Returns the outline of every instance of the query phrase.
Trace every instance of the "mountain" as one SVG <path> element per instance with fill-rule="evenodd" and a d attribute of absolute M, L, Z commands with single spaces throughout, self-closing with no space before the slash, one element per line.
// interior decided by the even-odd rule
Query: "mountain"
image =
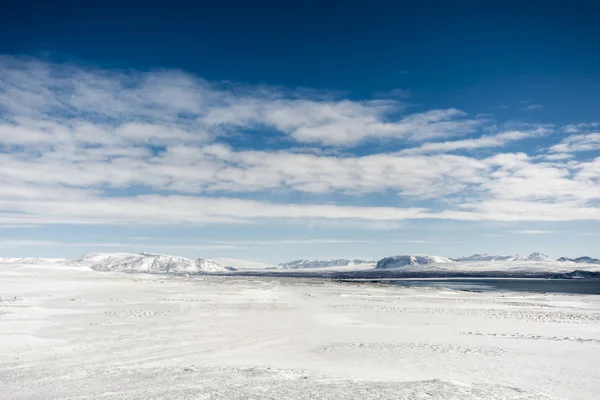
<path fill-rule="evenodd" d="M 535 252 L 526 257 L 525 261 L 537 261 L 541 262 L 552 261 L 555 261 L 551 259 L 551 258 L 544 254 L 537 252 Z"/>
<path fill-rule="evenodd" d="M 384 258 L 377 262 L 376 269 L 382 269 L 395 268 L 407 266 L 419 265 L 453 263 L 454 261 L 448 258 L 437 256 L 406 255 L 398 255 Z"/>
<path fill-rule="evenodd" d="M 598 259 L 586 256 L 582 256 L 584 257 L 573 258 L 560 257 L 557 261 L 562 262 L 586 263 L 591 264 L 600 264 L 600 259 Z"/>
<path fill-rule="evenodd" d="M 211 260 L 204 259 L 200 259 L 193 260 L 181 257 L 146 253 L 135 254 L 127 253 L 95 253 L 82 256 L 71 263 L 88 266 L 97 271 L 143 272 L 152 273 L 195 273 L 218 272 L 226 272 L 227 270 L 219 264 Z"/>
<path fill-rule="evenodd" d="M 511 255 L 513 256 L 504 255 L 475 254 L 471 256 L 455 258 L 451 260 L 458 262 L 470 262 L 493 261 L 536 261 L 540 262 L 549 261 L 554 261 L 549 257 L 541 253 L 536 252 L 527 256 L 519 255 Z"/>
<path fill-rule="evenodd" d="M 559 262 L 575 262 L 574 259 L 563 257 L 561 257 L 556 260 Z"/>
<path fill-rule="evenodd" d="M 198 258 L 194 260 L 194 264 L 195 264 L 198 272 L 223 272 L 228 270 L 221 265 L 212 260 L 208 259 L 207 259 Z"/>
<path fill-rule="evenodd" d="M 376 263 L 373 261 L 354 259 L 345 259 L 323 260 L 308 260 L 304 259 L 302 260 L 297 260 L 285 263 L 281 263 L 276 266 L 272 267 L 272 269 L 309 269 L 322 268 L 337 267 L 356 266 L 364 264 L 372 264 Z"/>
<path fill-rule="evenodd" d="M 596 271 L 590 271 L 576 270 L 569 273 L 564 274 L 565 279 L 566 278 L 573 279 L 596 279 L 594 280 L 600 279 L 600 272 Z"/>

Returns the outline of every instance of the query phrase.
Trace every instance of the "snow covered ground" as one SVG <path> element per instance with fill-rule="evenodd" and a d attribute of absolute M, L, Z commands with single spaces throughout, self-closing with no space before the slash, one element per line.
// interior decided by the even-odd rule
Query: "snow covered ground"
<path fill-rule="evenodd" d="M 531 294 L 527 293 L 469 293 L 438 289 L 393 287 L 355 283 L 340 283 L 319 279 L 228 276 L 180 276 L 102 272 L 66 266 L 4 263 L 0 267 L 0 397 L 4 400 L 29 399 L 477 399 L 597 399 L 600 376 L 600 296 Z"/>

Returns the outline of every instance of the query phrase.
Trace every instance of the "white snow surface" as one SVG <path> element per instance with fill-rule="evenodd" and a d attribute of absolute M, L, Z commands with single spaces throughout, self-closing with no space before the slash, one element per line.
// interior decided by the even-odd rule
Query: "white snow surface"
<path fill-rule="evenodd" d="M 143 253 L 138 254 L 126 253 L 96 253 L 85 255 L 71 262 L 73 264 L 86 265 L 97 271 L 141 272 L 148 273 L 193 273 L 216 272 L 226 272 L 227 270 L 219 264 L 211 260 L 201 258 L 194 260 L 181 257 L 157 254 Z"/>
<path fill-rule="evenodd" d="M 343 259 L 321 260 L 316 260 L 302 259 L 284 263 L 281 263 L 274 267 L 278 269 L 308 269 L 321 268 L 344 267 L 349 267 L 374 264 L 376 262 L 367 260 L 353 259 Z"/>
<path fill-rule="evenodd" d="M 49 264 L 4 264 L 0 268 L 0 391 L 2 400 L 42 399 L 47 400 L 103 399 L 108 400 L 159 399 L 265 400 L 354 399 L 369 400 L 424 399 L 465 400 L 484 399 L 597 399 L 600 376 L 600 296 L 517 293 L 473 293 L 431 288 L 408 288 L 296 278 L 221 276 L 205 275 L 190 279 L 177 275 L 121 274 L 73 268 L 48 268 Z"/>

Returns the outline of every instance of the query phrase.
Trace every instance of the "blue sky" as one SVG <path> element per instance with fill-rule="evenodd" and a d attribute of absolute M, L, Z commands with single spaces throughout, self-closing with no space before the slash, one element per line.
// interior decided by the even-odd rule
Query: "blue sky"
<path fill-rule="evenodd" d="M 399 2 L 246 2 L 151 2 L 101 3 L 7 1 L 0 12 L 0 253 L 4 256 L 73 256 L 96 251 L 150 251 L 194 257 L 235 258 L 271 262 L 300 258 L 356 257 L 376 259 L 390 254 L 419 253 L 456 256 L 478 252 L 515 253 L 545 252 L 553 257 L 586 255 L 599 256 L 600 220 L 600 27 L 594 19 L 600 9 L 592 2 L 503 3 L 502 7 L 472 2 L 418 5 Z"/>

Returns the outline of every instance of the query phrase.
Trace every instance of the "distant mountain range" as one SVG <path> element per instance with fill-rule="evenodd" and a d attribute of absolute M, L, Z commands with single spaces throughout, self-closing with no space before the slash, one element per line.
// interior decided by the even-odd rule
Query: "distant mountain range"
<path fill-rule="evenodd" d="M 544 254 L 536 252 L 527 256 L 519 255 L 499 255 L 479 254 L 475 254 L 471 256 L 465 257 L 453 258 L 452 260 L 459 262 L 491 261 L 537 261 L 541 262 L 546 261 L 553 261 L 551 258 Z"/>
<path fill-rule="evenodd" d="M 554 260 L 542 253 L 535 252 L 528 255 L 502 255 L 476 254 L 469 256 L 454 258 L 450 258 L 432 255 L 401 255 L 385 257 L 377 262 L 375 266 L 376 269 L 384 269 L 397 268 L 411 266 L 440 264 L 461 263 L 494 262 L 535 262 L 539 263 L 548 262 L 548 263 L 565 262 L 600 264 L 600 260 L 589 257 L 582 257 L 574 259 L 564 258 Z M 301 259 L 276 265 L 268 269 L 314 269 L 334 267 L 357 266 L 363 265 L 366 267 L 370 264 L 375 264 L 375 261 L 352 259 L 312 260 Z"/>
<path fill-rule="evenodd" d="M 337 267 L 356 266 L 366 264 L 375 264 L 375 261 L 364 260 L 356 259 L 344 259 L 322 260 L 314 260 L 303 259 L 279 264 L 270 269 L 305 269 L 324 268 Z"/>
<path fill-rule="evenodd" d="M 439 256 L 423 255 L 402 255 L 387 257 L 380 260 L 375 267 L 378 269 L 384 269 L 420 265 L 459 263 L 484 262 L 511 262 L 524 261 L 547 262 L 555 262 L 549 256 L 536 252 L 527 256 L 517 255 L 512 256 L 502 255 L 476 254 L 467 257 L 449 258 Z"/>
<path fill-rule="evenodd" d="M 563 262 L 584 263 L 593 264 L 600 264 L 600 259 L 598 259 L 586 256 L 582 256 L 584 257 L 572 258 L 561 257 L 556 261 Z"/>
<path fill-rule="evenodd" d="M 600 274 L 600 259 L 589 257 L 568 258 L 564 256 L 555 261 L 541 253 L 533 253 L 527 256 L 517 255 L 510 256 L 504 255 L 476 254 L 465 257 L 452 258 L 430 255 L 401 255 L 385 257 L 377 262 L 369 260 L 355 259 L 310 260 L 304 259 L 283 263 L 270 267 L 266 264 L 235 259 L 236 265 L 242 266 L 242 271 L 228 264 L 222 265 L 212 260 L 199 258 L 193 259 L 166 255 L 146 253 L 92 253 L 72 260 L 52 258 L 0 258 L 0 264 L 60 266 L 84 268 L 88 268 L 98 271 L 140 272 L 161 274 L 252 273 L 262 274 L 267 273 L 320 276 L 349 274 L 369 276 L 438 276 L 460 276 L 464 275 L 489 276 L 540 276 L 544 274 L 562 274 L 561 277 L 572 278 L 596 279 Z"/>

